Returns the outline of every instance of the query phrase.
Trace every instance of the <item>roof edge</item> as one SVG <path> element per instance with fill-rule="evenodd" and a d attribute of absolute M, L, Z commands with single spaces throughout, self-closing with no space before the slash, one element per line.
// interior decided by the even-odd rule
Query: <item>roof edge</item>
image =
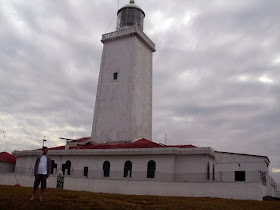
<path fill-rule="evenodd" d="M 219 153 L 231 154 L 240 155 L 251 156 L 265 158 L 268 160 L 269 164 L 270 162 L 270 161 L 268 157 L 267 156 L 255 155 L 243 153 L 239 153 L 227 152 L 216 151 L 214 152 Z"/>

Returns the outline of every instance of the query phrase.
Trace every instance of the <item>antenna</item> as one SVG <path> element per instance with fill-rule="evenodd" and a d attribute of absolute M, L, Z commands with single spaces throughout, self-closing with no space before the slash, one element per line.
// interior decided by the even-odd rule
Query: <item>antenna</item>
<path fill-rule="evenodd" d="M 58 138 L 61 139 L 68 141 L 71 140 L 71 141 L 75 139 L 71 139 L 60 137 Z"/>
<path fill-rule="evenodd" d="M 167 134 L 165 134 L 165 146 L 167 143 Z"/>
<path fill-rule="evenodd" d="M 113 16 L 105 32 L 106 34 L 114 18 Z"/>

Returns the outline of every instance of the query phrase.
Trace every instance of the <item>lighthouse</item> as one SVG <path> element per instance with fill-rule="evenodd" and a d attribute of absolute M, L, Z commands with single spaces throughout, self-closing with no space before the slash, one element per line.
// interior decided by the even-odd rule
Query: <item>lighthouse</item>
<path fill-rule="evenodd" d="M 152 57 L 155 50 L 155 45 L 143 31 L 145 13 L 140 7 L 136 5 L 134 0 L 130 0 L 128 4 L 119 9 L 117 13 L 117 27 L 116 31 L 102 35 L 103 50 L 98 83 L 95 106 L 91 138 L 92 142 L 97 143 L 127 141 L 127 142 L 142 138 L 152 140 L 152 66 L 153 62 Z"/>

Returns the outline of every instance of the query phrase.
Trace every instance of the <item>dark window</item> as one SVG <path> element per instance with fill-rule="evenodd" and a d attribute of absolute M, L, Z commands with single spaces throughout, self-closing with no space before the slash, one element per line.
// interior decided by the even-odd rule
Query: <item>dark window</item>
<path fill-rule="evenodd" d="M 65 170 L 66 166 L 65 164 L 62 164 L 62 168 L 63 176 L 65 174 Z"/>
<path fill-rule="evenodd" d="M 126 161 L 124 167 L 124 177 L 128 177 L 127 176 L 131 177 L 132 171 L 132 162 L 130 161 Z"/>
<path fill-rule="evenodd" d="M 51 163 L 51 174 L 55 173 L 54 172 L 54 168 L 57 168 L 57 163 L 56 165 L 54 160 L 52 160 Z"/>
<path fill-rule="evenodd" d="M 88 177 L 88 167 L 84 167 L 84 176 L 87 177 Z"/>
<path fill-rule="evenodd" d="M 155 173 L 156 165 L 155 161 L 151 160 L 148 162 L 147 169 L 147 178 L 154 178 L 155 177 Z"/>
<path fill-rule="evenodd" d="M 245 171 L 235 171 L 235 181 L 245 181 Z"/>
<path fill-rule="evenodd" d="M 213 163 L 213 170 L 212 168 L 213 172 L 212 176 L 214 177 L 212 177 L 214 182 L 215 180 L 215 165 Z"/>
<path fill-rule="evenodd" d="M 66 161 L 66 166 L 68 170 L 67 171 L 67 175 L 70 175 L 71 165 L 71 161 L 67 160 L 69 161 Z"/>
<path fill-rule="evenodd" d="M 207 179 L 210 180 L 210 163 L 208 161 L 207 168 Z"/>
<path fill-rule="evenodd" d="M 71 161 L 67 160 L 65 164 L 62 164 L 62 171 L 64 175 L 65 173 L 66 168 L 67 170 L 67 175 L 70 175 L 71 165 Z"/>
<path fill-rule="evenodd" d="M 118 72 L 114 72 L 116 73 L 113 73 L 113 80 L 117 80 L 118 78 Z"/>
<path fill-rule="evenodd" d="M 103 167 L 104 177 L 109 177 L 110 173 L 110 162 L 109 161 L 105 161 L 103 164 Z"/>

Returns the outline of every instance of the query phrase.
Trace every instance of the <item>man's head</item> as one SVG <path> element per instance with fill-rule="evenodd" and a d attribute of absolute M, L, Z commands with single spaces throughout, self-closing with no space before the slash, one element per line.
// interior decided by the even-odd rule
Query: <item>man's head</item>
<path fill-rule="evenodd" d="M 47 155 L 48 149 L 47 147 L 43 147 L 42 149 L 42 153 L 43 155 Z"/>

